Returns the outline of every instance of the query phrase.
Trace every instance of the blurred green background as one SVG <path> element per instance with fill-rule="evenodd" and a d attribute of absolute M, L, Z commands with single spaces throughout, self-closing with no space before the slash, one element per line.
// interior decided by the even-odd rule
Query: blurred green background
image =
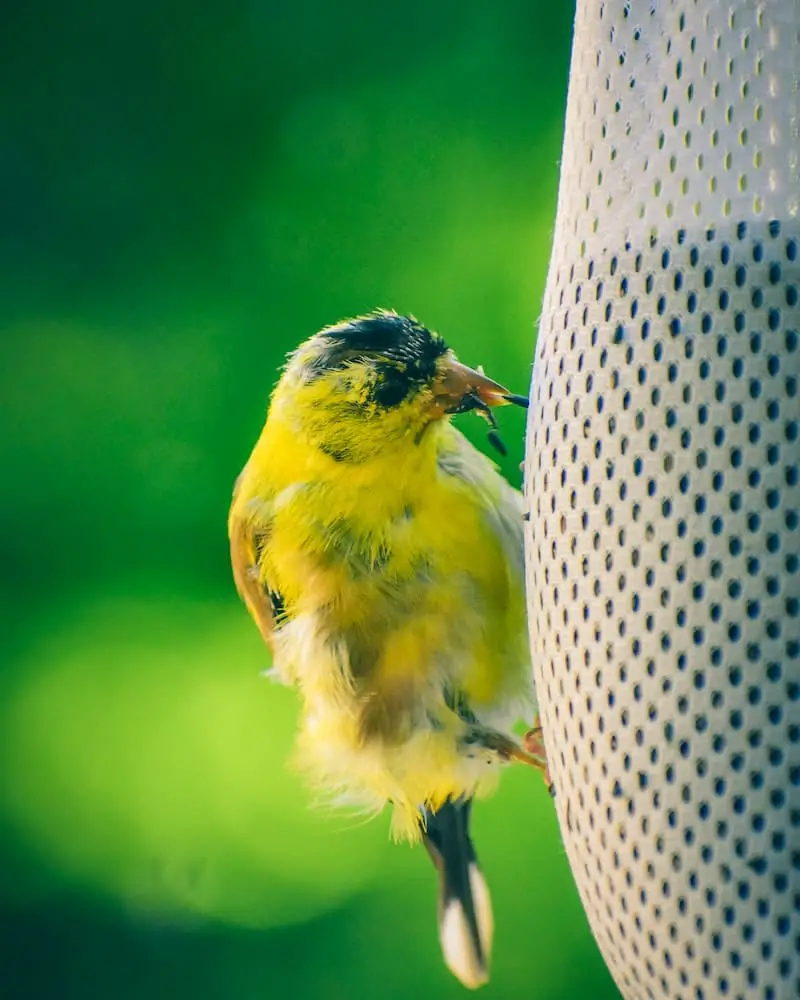
<path fill-rule="evenodd" d="M 294 696 L 260 677 L 266 654 L 229 581 L 225 521 L 232 483 L 258 432 L 277 367 L 286 351 L 325 323 L 380 305 L 412 312 L 445 334 L 463 358 L 519 391 L 526 392 L 553 223 L 572 17 L 571 4 L 510 0 L 497 4 L 410 0 L 403 4 L 174 0 L 35 0 L 4 5 L 0 20 L 0 409 L 0 540 L 3 595 L 0 708 L 0 996 L 12 1000 L 77 998 L 245 1000 L 252 998 L 464 996 L 441 962 L 435 930 L 435 884 L 425 852 L 389 844 L 387 816 L 370 823 L 315 807 L 285 763 L 294 725 Z M 475 834 L 496 904 L 497 936 L 494 976 L 485 996 L 599 1000 L 616 995 L 587 929 L 545 792 L 534 774 L 510 768 L 498 796 L 476 809 Z M 507 475 L 518 484 L 524 415 L 503 412 Z M 462 427 L 485 448 L 485 426 L 465 416 Z"/>

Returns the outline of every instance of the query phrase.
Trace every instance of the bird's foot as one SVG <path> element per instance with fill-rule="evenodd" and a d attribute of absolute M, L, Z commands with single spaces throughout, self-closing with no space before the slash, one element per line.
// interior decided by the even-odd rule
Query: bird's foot
<path fill-rule="evenodd" d="M 546 785 L 550 794 L 555 794 L 547 760 L 543 737 L 543 733 L 539 715 L 534 718 L 534 725 L 524 736 L 522 742 L 524 750 L 543 764 L 541 768 Z"/>
<path fill-rule="evenodd" d="M 497 755 L 504 761 L 514 761 L 526 764 L 544 772 L 546 768 L 546 762 L 543 756 L 533 752 L 529 752 L 527 747 L 520 746 L 514 739 L 496 730 L 476 725 L 470 725 L 464 740 L 465 744 L 481 747 Z"/>

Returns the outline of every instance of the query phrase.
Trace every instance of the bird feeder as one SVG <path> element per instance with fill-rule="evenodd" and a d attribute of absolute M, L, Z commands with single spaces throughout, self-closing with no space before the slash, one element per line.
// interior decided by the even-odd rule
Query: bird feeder
<path fill-rule="evenodd" d="M 537 345 L 529 417 L 525 483 L 530 635 L 543 729 L 564 845 L 594 937 L 625 1000 L 786 1000 L 800 995 L 800 312 L 800 6 L 796 0 L 603 0 L 578 0 L 555 235 Z"/>

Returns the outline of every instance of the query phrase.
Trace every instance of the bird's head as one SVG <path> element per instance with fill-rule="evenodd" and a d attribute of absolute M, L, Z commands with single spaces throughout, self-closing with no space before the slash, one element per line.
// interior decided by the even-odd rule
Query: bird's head
<path fill-rule="evenodd" d="M 290 358 L 272 402 L 310 442 L 337 460 L 361 462 L 401 441 L 421 442 L 428 428 L 455 413 L 475 409 L 486 415 L 494 426 L 490 408 L 509 402 L 527 406 L 527 398 L 516 396 L 480 372 L 462 364 L 440 335 L 427 329 L 414 318 L 382 310 L 326 327 L 299 347 Z"/>

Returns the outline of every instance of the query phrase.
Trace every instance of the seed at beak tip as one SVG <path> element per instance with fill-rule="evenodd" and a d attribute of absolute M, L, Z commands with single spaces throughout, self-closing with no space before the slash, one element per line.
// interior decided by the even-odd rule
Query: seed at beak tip
<path fill-rule="evenodd" d="M 496 430 L 493 429 L 488 432 L 488 439 L 490 443 L 501 456 L 507 457 L 507 448 Z"/>
<path fill-rule="evenodd" d="M 502 398 L 508 402 L 527 409 L 529 406 L 529 400 L 527 396 L 509 393 L 503 395 Z"/>

